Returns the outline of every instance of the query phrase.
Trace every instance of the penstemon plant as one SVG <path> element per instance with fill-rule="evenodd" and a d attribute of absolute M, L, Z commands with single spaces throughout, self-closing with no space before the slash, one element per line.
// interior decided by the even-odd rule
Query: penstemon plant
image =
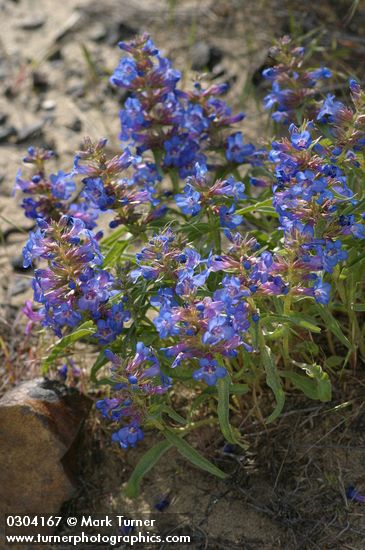
<path fill-rule="evenodd" d="M 137 494 L 141 478 L 172 445 L 196 466 L 223 478 L 226 474 L 196 451 L 184 438 L 193 430 L 217 421 L 226 442 L 246 446 L 238 420 L 250 409 L 261 421 L 273 422 L 284 408 L 285 392 L 296 387 L 310 398 L 322 401 L 331 400 L 331 376 L 365 358 L 364 332 L 359 318 L 364 310 L 363 281 L 365 263 L 364 190 L 365 95 L 356 80 L 350 80 L 351 107 L 321 92 L 321 82 L 333 76 L 329 68 L 305 69 L 304 48 L 294 46 L 285 36 L 270 52 L 277 64 L 263 72 L 273 87 L 264 100 L 282 137 L 272 140 L 266 135 L 266 146 L 259 149 L 245 141 L 237 126 L 245 116 L 234 113 L 222 99 L 226 85 L 205 86 L 198 80 L 189 91 L 179 89 L 180 73 L 163 57 L 146 34 L 120 46 L 126 54 L 109 80 L 129 93 L 120 114 L 122 154 L 109 156 L 106 138 L 94 143 L 87 138 L 70 171 L 48 175 L 49 150 L 30 148 L 24 162 L 34 167 L 30 179 L 18 174 L 16 186 L 26 195 L 22 203 L 26 216 L 37 221 L 24 250 L 24 265 L 38 264 L 33 278 L 34 300 L 23 308 L 29 319 L 28 332 L 34 324 L 49 328 L 58 337 L 43 365 L 46 370 L 71 353 L 73 344 L 81 339 L 99 353 L 90 371 L 91 381 L 105 386 L 106 397 L 95 404 L 102 416 L 116 427 L 111 439 L 123 449 L 134 447 L 144 436 L 144 428 L 155 428 L 164 436 L 140 461 L 126 488 L 130 497 Z M 264 420 L 259 398 L 267 387 L 271 389 L 276 403 L 269 417 Z M 190 403 L 183 411 L 177 402 L 182 387 Z M 110 222 L 107 236 L 97 229 L 105 214 Z M 67 364 L 61 368 L 63 378 L 67 377 Z M 109 373 L 99 380 L 103 368 Z"/>

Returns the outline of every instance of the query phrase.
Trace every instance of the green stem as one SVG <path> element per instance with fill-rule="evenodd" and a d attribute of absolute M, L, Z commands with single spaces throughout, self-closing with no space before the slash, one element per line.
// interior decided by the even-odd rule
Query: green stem
<path fill-rule="evenodd" d="M 289 369 L 290 363 L 290 354 L 289 350 L 290 342 L 290 330 L 289 326 L 287 326 L 283 337 L 283 352 L 285 367 Z M 285 296 L 284 301 L 284 315 L 288 316 L 290 315 L 292 298 L 290 292 Z"/>

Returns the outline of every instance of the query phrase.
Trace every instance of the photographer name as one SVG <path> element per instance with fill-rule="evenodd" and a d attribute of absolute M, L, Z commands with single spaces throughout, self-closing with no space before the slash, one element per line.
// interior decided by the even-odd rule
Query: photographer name
<path fill-rule="evenodd" d="M 137 519 L 127 518 L 122 515 L 117 515 L 112 517 L 107 515 L 102 518 L 94 518 L 89 515 L 87 516 L 82 516 L 80 524 L 81 527 L 112 527 L 116 525 L 118 527 L 151 527 L 155 525 L 156 520 L 152 519 Z"/>

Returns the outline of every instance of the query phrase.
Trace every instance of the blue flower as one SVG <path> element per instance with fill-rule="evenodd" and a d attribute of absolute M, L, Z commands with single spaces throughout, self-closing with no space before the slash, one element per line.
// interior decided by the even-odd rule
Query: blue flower
<path fill-rule="evenodd" d="M 77 311 L 73 310 L 68 304 L 61 304 L 58 308 L 54 308 L 53 315 L 55 321 L 58 325 L 62 326 L 66 325 L 71 327 L 75 327 L 80 323 L 82 319 L 82 315 Z"/>
<path fill-rule="evenodd" d="M 88 177 L 83 179 L 83 182 L 85 187 L 83 191 L 83 196 L 96 205 L 99 209 L 104 211 L 108 209 L 112 206 L 115 201 L 115 197 L 108 195 L 104 186 L 102 178 L 94 178 Z"/>
<path fill-rule="evenodd" d="M 214 345 L 218 343 L 223 340 L 229 340 L 234 334 L 234 330 L 227 317 L 222 315 L 218 315 L 209 320 L 208 325 L 208 330 L 204 334 L 202 340 L 204 344 Z"/>
<path fill-rule="evenodd" d="M 110 79 L 110 81 L 112 84 L 120 87 L 129 88 L 134 81 L 138 76 L 138 71 L 136 63 L 133 59 L 129 58 L 122 58 Z"/>
<path fill-rule="evenodd" d="M 309 131 L 305 130 L 301 132 L 294 130 L 291 135 L 291 142 L 295 149 L 300 150 L 308 149 L 308 148 L 312 141 L 312 139 Z"/>
<path fill-rule="evenodd" d="M 175 200 L 178 206 L 185 215 L 190 215 L 194 216 L 198 214 L 201 210 L 200 199 L 201 196 L 199 192 L 195 190 L 193 186 L 189 184 L 187 184 L 184 189 L 184 193 L 175 195 Z"/>
<path fill-rule="evenodd" d="M 247 162 L 249 157 L 255 152 L 255 148 L 251 143 L 245 144 L 243 142 L 243 137 L 241 132 L 238 132 L 231 135 L 227 138 L 227 142 L 226 157 L 230 162 L 234 162 L 240 164 Z"/>
<path fill-rule="evenodd" d="M 333 121 L 337 113 L 345 107 L 341 102 L 336 100 L 335 96 L 329 94 L 323 101 L 322 105 L 318 112 L 317 116 L 317 120 L 321 122 Z"/>
<path fill-rule="evenodd" d="M 217 383 L 218 379 L 225 377 L 227 374 L 227 370 L 219 365 L 216 360 L 208 359 L 201 359 L 199 362 L 201 368 L 193 372 L 193 376 L 194 380 L 199 381 L 204 381 L 208 386 L 213 386 Z"/>
<path fill-rule="evenodd" d="M 331 286 L 329 283 L 325 283 L 321 280 L 323 279 L 318 278 L 312 288 L 314 295 L 315 299 L 318 303 L 326 305 L 328 304 L 330 299 Z"/>
<path fill-rule="evenodd" d="M 122 449 L 127 449 L 130 447 L 136 447 L 137 443 L 144 438 L 144 434 L 142 430 L 136 422 L 132 422 L 131 424 L 123 428 L 112 434 L 112 441 L 118 443 Z"/>
<path fill-rule="evenodd" d="M 179 334 L 180 330 L 176 323 L 176 322 L 172 315 L 170 311 L 166 310 L 161 310 L 160 315 L 153 320 L 153 322 L 161 338 L 165 338 L 171 336 Z"/>
<path fill-rule="evenodd" d="M 70 198 L 76 187 L 74 182 L 70 179 L 70 175 L 66 174 L 62 171 L 60 171 L 56 174 L 52 174 L 50 177 L 51 187 L 51 191 L 54 197 L 59 199 L 66 200 Z"/>
<path fill-rule="evenodd" d="M 312 85 L 318 80 L 323 79 L 327 79 L 331 78 L 333 74 L 331 70 L 326 67 L 322 67 L 308 73 L 308 76 L 313 80 Z"/>
<path fill-rule="evenodd" d="M 322 253 L 323 269 L 329 273 L 332 273 L 335 266 L 342 261 L 346 260 L 348 256 L 347 251 L 343 250 L 341 241 L 338 241 L 333 242 L 331 241 L 326 243 L 325 248 Z"/>
<path fill-rule="evenodd" d="M 243 216 L 234 213 L 236 209 L 235 205 L 233 203 L 229 208 L 225 206 L 220 207 L 219 211 L 220 219 L 221 226 L 231 229 L 234 229 L 241 225 L 243 221 Z"/>

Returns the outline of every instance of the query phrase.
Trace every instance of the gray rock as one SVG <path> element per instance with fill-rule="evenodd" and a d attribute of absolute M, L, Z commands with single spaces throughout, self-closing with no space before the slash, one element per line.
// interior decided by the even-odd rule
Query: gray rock
<path fill-rule="evenodd" d="M 214 46 L 209 45 L 208 43 L 203 41 L 199 41 L 192 46 L 191 57 L 191 66 L 193 70 L 200 71 L 206 69 L 210 71 L 222 60 L 223 55 L 222 51 L 218 48 Z"/>
<path fill-rule="evenodd" d="M 70 123 L 66 124 L 66 127 L 77 133 L 81 131 L 82 129 L 82 122 L 79 117 L 75 117 Z"/>
<path fill-rule="evenodd" d="M 33 139 L 42 135 L 43 128 L 46 120 L 42 120 L 30 125 L 22 128 L 18 129 L 16 143 L 22 143 L 30 139 Z"/>
<path fill-rule="evenodd" d="M 23 29 L 24 30 L 35 30 L 41 28 L 45 23 L 45 18 L 42 16 L 34 16 L 24 20 L 20 23 L 19 28 Z"/>
<path fill-rule="evenodd" d="M 6 126 L 1 128 L 0 129 L 0 142 L 5 142 L 9 140 L 9 139 L 17 134 L 16 129 L 12 126 Z"/>
<path fill-rule="evenodd" d="M 0 513 L 42 513 L 53 514 L 59 511 L 62 504 L 74 495 L 76 487 L 75 451 L 78 434 L 91 406 L 91 400 L 74 389 L 67 388 L 60 383 L 39 378 L 19 385 L 5 394 L 0 401 Z"/>

